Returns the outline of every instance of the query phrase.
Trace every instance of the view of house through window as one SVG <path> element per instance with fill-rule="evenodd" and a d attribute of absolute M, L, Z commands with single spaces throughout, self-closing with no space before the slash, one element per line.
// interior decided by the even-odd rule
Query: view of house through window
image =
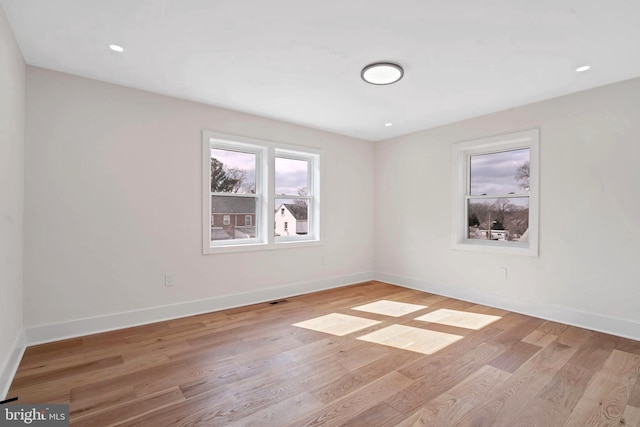
<path fill-rule="evenodd" d="M 316 149 L 282 144 L 205 131 L 203 133 L 203 218 L 203 254 L 316 244 L 320 241 L 320 151 Z"/>
<path fill-rule="evenodd" d="M 257 154 L 253 153 L 215 148 L 210 150 L 211 154 L 210 162 L 211 166 L 210 178 L 211 186 L 211 241 L 224 240 L 255 238 L 256 234 L 255 220 L 258 212 L 257 204 L 256 185 Z"/>
<path fill-rule="evenodd" d="M 276 157 L 275 162 L 275 223 L 274 236 L 286 236 L 307 235 L 309 231 L 309 205 L 310 201 L 309 188 L 310 173 L 309 160 L 296 158 Z"/>
<path fill-rule="evenodd" d="M 494 240 L 528 242 L 529 236 L 529 198 L 530 148 L 526 148 L 494 153 L 475 155 L 470 155 L 469 180 L 469 188 L 467 200 L 468 239 Z"/>

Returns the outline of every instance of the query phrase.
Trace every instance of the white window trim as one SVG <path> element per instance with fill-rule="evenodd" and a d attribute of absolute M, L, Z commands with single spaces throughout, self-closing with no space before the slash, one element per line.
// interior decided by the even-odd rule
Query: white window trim
<path fill-rule="evenodd" d="M 453 214 L 454 221 L 452 225 L 453 249 L 503 254 L 530 256 L 534 257 L 538 256 L 539 242 L 539 129 L 531 129 L 526 131 L 457 143 L 453 144 L 452 168 L 453 174 Z M 468 224 L 466 203 L 467 183 L 469 172 L 470 156 L 475 155 L 514 150 L 524 148 L 530 148 L 530 154 L 529 224 L 529 243 L 475 240 L 467 238 Z"/>
<path fill-rule="evenodd" d="M 203 130 L 202 147 L 202 230 L 203 254 L 225 253 L 317 246 L 322 245 L 320 230 L 321 210 L 320 199 L 321 149 L 273 142 Z M 236 150 L 240 147 L 249 151 L 260 153 L 256 173 L 256 194 L 259 194 L 260 205 L 256 210 L 256 239 L 218 241 L 212 246 L 210 238 L 211 220 L 210 163 L 212 141 L 217 148 Z M 310 182 L 313 187 L 312 195 L 313 199 L 313 223 L 310 227 L 309 234 L 289 239 L 276 239 L 274 217 L 276 207 L 274 198 L 275 188 L 275 162 L 276 152 L 279 157 L 299 156 L 305 160 L 313 159 Z M 256 197 L 252 194 L 235 194 L 237 196 Z"/>
<path fill-rule="evenodd" d="M 308 200 L 308 235 L 299 235 L 295 234 L 287 236 L 281 236 L 275 237 L 275 242 L 280 243 L 289 243 L 302 241 L 315 240 L 320 233 L 319 223 L 320 213 L 319 180 L 320 180 L 320 158 L 319 153 L 314 153 L 310 151 L 300 151 L 300 149 L 286 148 L 281 146 L 275 150 L 275 157 L 306 161 L 309 165 L 308 170 L 307 184 L 309 194 L 307 196 L 291 195 L 275 195 L 275 178 L 274 181 L 273 198 L 296 200 Z"/>

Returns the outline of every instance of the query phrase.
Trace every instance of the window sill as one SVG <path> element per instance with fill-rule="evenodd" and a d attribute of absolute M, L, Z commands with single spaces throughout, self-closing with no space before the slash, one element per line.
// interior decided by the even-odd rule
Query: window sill
<path fill-rule="evenodd" d="M 241 244 L 224 246 L 206 247 L 204 248 L 203 255 L 226 253 L 236 253 L 256 251 L 265 251 L 282 249 L 308 247 L 321 246 L 322 242 L 319 240 L 308 240 L 304 241 L 298 240 L 291 240 L 289 241 L 285 241 L 270 243 L 261 243 Z"/>
<path fill-rule="evenodd" d="M 498 241 L 484 242 L 486 241 L 471 241 L 467 240 L 463 242 L 455 242 L 452 247 L 452 249 L 457 250 L 479 252 L 494 254 L 515 255 L 522 256 L 537 257 L 538 255 L 538 249 L 525 244 L 511 243 L 501 243 Z"/>

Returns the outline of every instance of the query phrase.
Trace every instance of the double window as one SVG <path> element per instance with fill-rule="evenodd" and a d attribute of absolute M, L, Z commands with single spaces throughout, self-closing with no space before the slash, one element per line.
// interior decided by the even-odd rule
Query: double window
<path fill-rule="evenodd" d="M 306 244 L 319 241 L 320 211 L 319 184 L 320 152 L 312 149 L 279 144 L 204 131 L 203 136 L 203 252 L 208 253 L 278 247 L 278 244 L 289 245 L 297 243 Z"/>
<path fill-rule="evenodd" d="M 454 144 L 453 168 L 455 175 L 454 211 L 456 215 L 454 235 L 454 247 L 460 249 L 538 256 L 538 150 L 539 145 L 538 130 L 531 130 L 512 134 Z"/>

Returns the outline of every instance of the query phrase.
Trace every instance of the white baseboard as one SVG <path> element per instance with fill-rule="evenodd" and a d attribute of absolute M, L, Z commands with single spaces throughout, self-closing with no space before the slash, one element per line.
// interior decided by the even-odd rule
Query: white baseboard
<path fill-rule="evenodd" d="M 479 292 L 472 289 L 436 285 L 422 280 L 387 273 L 377 272 L 373 275 L 376 280 L 409 288 L 475 303 L 489 306 L 557 322 L 605 333 L 640 341 L 640 323 L 635 321 L 596 314 L 556 305 L 538 303 L 510 298 Z"/>
<path fill-rule="evenodd" d="M 10 352 L 0 367 L 0 400 L 6 399 L 12 381 L 18 368 L 26 347 L 24 330 L 21 330 L 14 342 Z"/>
<path fill-rule="evenodd" d="M 146 324 L 242 306 L 314 292 L 372 280 L 373 272 L 366 272 L 347 276 L 342 276 L 306 282 L 242 293 L 139 310 L 68 321 L 59 323 L 28 327 L 26 331 L 26 344 L 31 345 L 43 343 Z"/>

